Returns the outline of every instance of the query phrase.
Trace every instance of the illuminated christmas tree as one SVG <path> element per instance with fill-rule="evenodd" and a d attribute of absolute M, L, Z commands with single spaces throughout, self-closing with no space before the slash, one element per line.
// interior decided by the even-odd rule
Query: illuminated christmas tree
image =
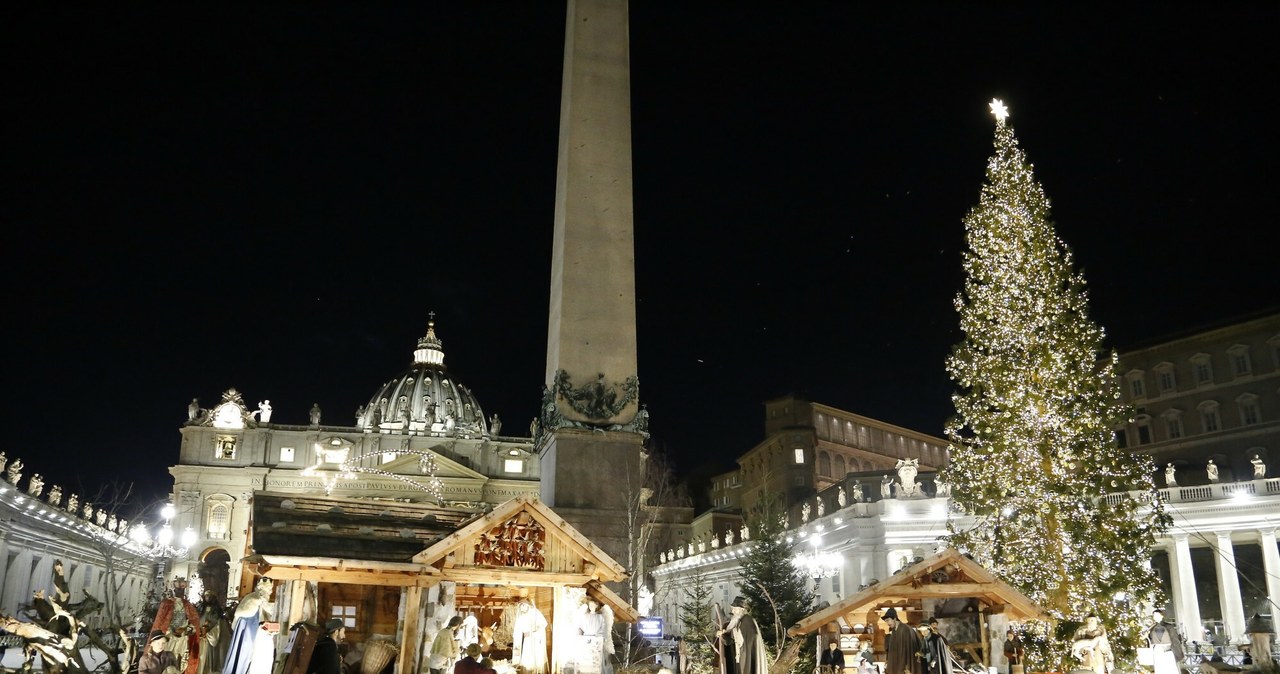
<path fill-rule="evenodd" d="M 978 205 L 966 216 L 965 285 L 956 302 L 964 337 L 947 360 L 947 370 L 960 389 L 953 397 L 957 413 L 946 425 L 952 457 L 944 479 L 953 486 L 952 498 L 966 517 L 952 522 L 950 542 L 1042 605 L 1056 619 L 1076 622 L 1092 611 L 1107 625 L 1117 658 L 1128 658 L 1138 635 L 1142 602 L 1157 600 L 1158 580 L 1149 565 L 1150 551 L 1166 520 L 1155 489 L 1151 460 L 1117 447 L 1112 432 L 1127 416 L 1115 381 L 1116 355 L 1102 351 L 1103 330 L 1089 319 L 1084 279 L 1049 220 L 1049 203 L 1006 120 L 1008 112 L 998 99 L 990 105 L 996 118 L 995 145 Z M 1026 636 L 1033 665 L 1064 666 L 1066 643 L 1034 625 Z"/>

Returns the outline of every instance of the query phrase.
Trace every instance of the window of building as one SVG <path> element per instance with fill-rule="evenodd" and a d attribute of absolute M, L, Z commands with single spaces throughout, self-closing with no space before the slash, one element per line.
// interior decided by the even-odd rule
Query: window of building
<path fill-rule="evenodd" d="M 295 461 L 295 448 L 291 447 L 280 447 L 280 462 L 285 463 Z"/>
<path fill-rule="evenodd" d="M 797 464 L 802 464 L 805 462 L 804 455 L 804 448 L 794 448 L 794 462 Z"/>
<path fill-rule="evenodd" d="M 793 486 L 805 486 L 805 479 L 803 475 L 798 474 L 793 477 Z"/>
<path fill-rule="evenodd" d="M 1166 362 L 1156 366 L 1157 380 L 1160 392 L 1163 394 L 1176 391 L 1176 377 L 1173 364 Z"/>
<path fill-rule="evenodd" d="M 826 451 L 819 453 L 819 461 L 818 470 L 820 475 L 828 476 L 832 475 L 832 465 L 830 456 Z"/>
<path fill-rule="evenodd" d="M 1267 341 L 1270 348 L 1274 367 L 1280 370 L 1280 335 L 1275 335 Z"/>
<path fill-rule="evenodd" d="M 215 446 L 215 458 L 226 460 L 231 460 L 235 459 L 236 453 L 236 438 L 233 436 L 223 436 L 221 435 L 216 437 Z"/>
<path fill-rule="evenodd" d="M 1150 423 L 1150 416 L 1143 415 L 1138 417 L 1135 421 L 1138 434 L 1138 445 L 1150 444 L 1152 441 Z"/>
<path fill-rule="evenodd" d="M 214 540 L 228 540 L 232 501 L 231 497 L 224 494 L 216 494 L 208 497 L 205 502 L 205 517 L 207 538 Z"/>
<path fill-rule="evenodd" d="M 1177 410 L 1168 410 L 1163 416 L 1165 421 L 1167 438 L 1172 439 L 1178 439 L 1183 437 L 1184 433 L 1181 412 Z"/>
<path fill-rule="evenodd" d="M 217 504 L 211 507 L 209 514 L 208 530 L 209 538 L 214 539 L 220 538 L 228 532 L 229 518 L 229 508 L 222 504 Z"/>
<path fill-rule="evenodd" d="M 524 461 L 521 459 L 512 459 L 508 458 L 504 460 L 504 472 L 509 473 L 523 473 L 524 469 Z"/>
<path fill-rule="evenodd" d="M 1129 384 L 1129 392 L 1134 399 L 1145 398 L 1145 391 L 1144 372 L 1140 370 L 1130 371 L 1126 376 Z"/>
<path fill-rule="evenodd" d="M 334 605 L 331 609 L 331 617 L 342 619 L 344 627 L 351 629 L 355 629 L 357 624 L 356 620 L 357 616 L 357 606 L 346 606 Z"/>
<path fill-rule="evenodd" d="M 1251 374 L 1251 360 L 1248 346 L 1240 344 L 1231 347 L 1227 350 L 1229 361 L 1231 364 L 1233 375 L 1238 377 Z"/>
<path fill-rule="evenodd" d="M 1116 429 L 1114 432 L 1114 436 L 1117 448 L 1122 449 L 1128 447 L 1128 441 L 1127 434 L 1125 429 Z"/>
<path fill-rule="evenodd" d="M 834 458 L 834 477 L 842 478 L 847 474 L 846 462 L 844 457 L 840 455 L 836 455 Z"/>
<path fill-rule="evenodd" d="M 1213 380 L 1213 374 L 1211 360 L 1208 354 L 1201 353 L 1192 357 L 1191 361 L 1194 379 L 1197 386 L 1212 384 Z"/>
<path fill-rule="evenodd" d="M 1260 420 L 1260 412 L 1258 402 L 1258 397 L 1254 394 L 1243 394 L 1236 399 L 1237 406 L 1239 410 L 1242 425 L 1250 425 L 1257 424 Z"/>
<path fill-rule="evenodd" d="M 1219 404 L 1215 401 L 1206 401 L 1197 406 L 1201 416 L 1202 429 L 1205 433 L 1220 431 L 1221 425 L 1219 414 Z"/>

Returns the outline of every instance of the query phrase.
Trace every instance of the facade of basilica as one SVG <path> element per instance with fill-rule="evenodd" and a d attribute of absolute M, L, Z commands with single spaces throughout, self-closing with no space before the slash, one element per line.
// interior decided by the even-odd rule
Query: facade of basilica
<path fill-rule="evenodd" d="M 221 578 L 228 578 L 227 596 L 234 597 L 249 589 L 239 561 L 253 548 L 249 536 L 253 492 L 317 495 L 403 503 L 426 502 L 482 513 L 517 496 L 538 495 L 540 471 L 531 438 L 502 435 L 498 416 L 486 418 L 478 399 L 466 386 L 452 378 L 445 367 L 443 345 L 432 322 L 413 350 L 411 367 L 380 386 L 346 423 L 330 422 L 313 406 L 308 425 L 273 424 L 269 400 L 252 409 L 235 389 L 228 390 L 217 405 L 205 410 L 193 400 L 182 435 L 178 464 L 169 469 L 174 479 L 173 498 L 178 510 L 175 526 L 197 532 L 191 559 L 179 566 L 179 571 L 213 580 L 221 591 Z"/>

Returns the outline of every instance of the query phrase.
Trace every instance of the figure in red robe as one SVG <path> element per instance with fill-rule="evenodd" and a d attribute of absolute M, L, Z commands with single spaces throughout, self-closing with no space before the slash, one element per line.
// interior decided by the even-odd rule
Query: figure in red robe
<path fill-rule="evenodd" d="M 180 665 L 181 674 L 196 674 L 199 662 L 201 632 L 200 627 L 200 618 L 195 608 L 186 596 L 188 583 L 185 577 L 175 576 L 172 582 L 172 595 L 161 603 L 151 630 L 164 632 L 168 640 L 167 649 L 176 656 Z"/>

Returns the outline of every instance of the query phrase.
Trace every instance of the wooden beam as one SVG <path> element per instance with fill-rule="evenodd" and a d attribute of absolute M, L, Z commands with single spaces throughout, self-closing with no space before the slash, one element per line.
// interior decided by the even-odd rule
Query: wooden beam
<path fill-rule="evenodd" d="M 442 570 L 442 579 L 463 583 L 499 584 L 548 587 L 565 586 L 582 587 L 592 580 L 591 576 L 584 574 L 556 573 L 509 569 L 498 569 L 471 567 L 453 567 Z"/>
<path fill-rule="evenodd" d="M 358 584 L 384 586 L 419 586 L 425 584 L 434 584 L 439 580 L 428 577 L 404 574 L 380 573 L 365 571 L 336 571 L 332 569 L 307 569 L 272 567 L 265 576 L 277 580 L 301 581 L 305 580 L 341 584 Z"/>
<path fill-rule="evenodd" d="M 995 589 L 988 584 L 968 583 L 946 583 L 944 584 L 926 584 L 919 587 L 904 591 L 903 594 L 913 598 L 963 597 L 982 598 Z"/>

